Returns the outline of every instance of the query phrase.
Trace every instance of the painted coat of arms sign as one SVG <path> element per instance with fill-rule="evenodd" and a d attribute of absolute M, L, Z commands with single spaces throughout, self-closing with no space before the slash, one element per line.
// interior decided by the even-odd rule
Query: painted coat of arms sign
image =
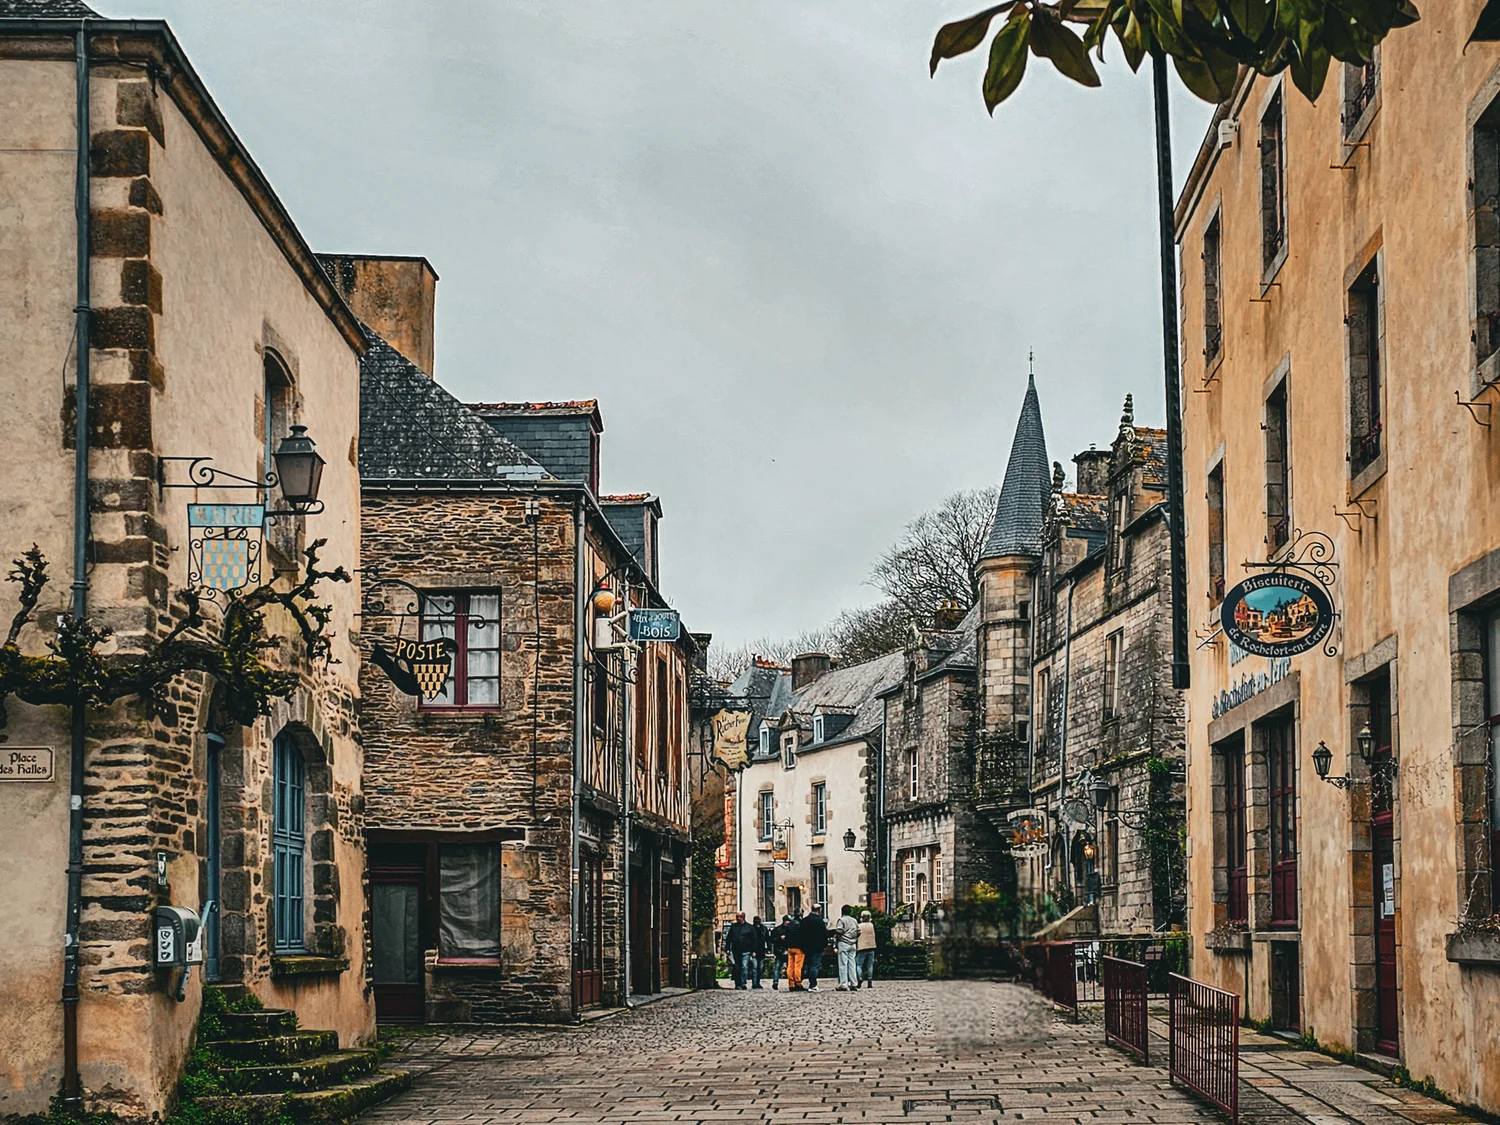
<path fill-rule="evenodd" d="M 260 564 L 265 512 L 264 504 L 189 504 L 188 509 L 189 541 L 189 584 L 211 597 L 241 589 L 260 580 Z"/>
<path fill-rule="evenodd" d="M 451 671 L 453 641 L 443 638 L 426 641 L 414 641 L 396 638 L 393 653 L 377 643 L 373 646 L 372 659 L 402 692 L 430 702 L 442 693 Z"/>

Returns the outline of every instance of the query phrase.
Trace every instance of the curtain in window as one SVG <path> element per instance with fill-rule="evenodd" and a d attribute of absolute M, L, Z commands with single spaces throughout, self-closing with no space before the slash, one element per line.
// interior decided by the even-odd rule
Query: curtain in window
<path fill-rule="evenodd" d="M 441 844 L 439 851 L 440 881 L 440 956 L 447 958 L 471 958 L 498 959 L 500 920 L 500 844 Z"/>

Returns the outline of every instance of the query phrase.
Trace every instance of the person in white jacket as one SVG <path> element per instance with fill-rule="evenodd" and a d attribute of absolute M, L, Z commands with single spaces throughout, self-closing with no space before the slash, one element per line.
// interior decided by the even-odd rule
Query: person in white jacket
<path fill-rule="evenodd" d="M 852 907 L 845 905 L 835 925 L 833 933 L 838 965 L 839 991 L 850 991 L 858 989 L 858 981 L 856 971 L 856 949 L 859 930 L 859 924 L 853 915 Z"/>

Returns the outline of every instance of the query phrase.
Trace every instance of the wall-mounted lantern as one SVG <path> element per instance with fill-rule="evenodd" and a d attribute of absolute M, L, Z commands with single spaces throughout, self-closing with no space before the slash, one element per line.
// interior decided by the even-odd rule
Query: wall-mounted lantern
<path fill-rule="evenodd" d="M 290 434 L 283 438 L 273 456 L 277 475 L 283 498 L 293 511 L 286 513 L 268 513 L 268 515 L 295 514 L 308 514 L 322 509 L 318 496 L 325 460 L 317 453 L 314 440 L 307 436 L 305 425 L 292 425 Z"/>
<path fill-rule="evenodd" d="M 1394 754 L 1382 761 L 1376 761 L 1373 732 L 1367 723 L 1356 735 L 1356 745 L 1360 757 L 1370 771 L 1370 778 L 1355 778 L 1348 775 L 1330 776 L 1332 753 L 1324 742 L 1320 741 L 1312 756 L 1315 769 L 1320 779 L 1341 789 L 1346 789 L 1358 785 L 1369 785 L 1373 783 L 1388 784 L 1396 774 L 1397 764 Z"/>

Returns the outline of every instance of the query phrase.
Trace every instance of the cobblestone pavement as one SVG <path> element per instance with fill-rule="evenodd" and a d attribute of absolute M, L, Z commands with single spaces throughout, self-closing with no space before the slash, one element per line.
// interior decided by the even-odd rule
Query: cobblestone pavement
<path fill-rule="evenodd" d="M 1223 1119 L 1168 1083 L 1164 1071 L 1139 1064 L 1105 1043 L 1098 1027 L 1055 1021 L 1046 1002 L 1022 987 L 974 982 L 888 982 L 858 993 L 838 993 L 830 986 L 815 994 L 722 990 L 690 994 L 575 1029 L 495 1029 L 411 1036 L 391 1064 L 417 1074 L 413 1089 L 364 1118 L 371 1125 L 510 1122 L 854 1122 L 914 1125 L 952 1121 L 1018 1121 L 1051 1125 L 1215 1122 Z"/>

